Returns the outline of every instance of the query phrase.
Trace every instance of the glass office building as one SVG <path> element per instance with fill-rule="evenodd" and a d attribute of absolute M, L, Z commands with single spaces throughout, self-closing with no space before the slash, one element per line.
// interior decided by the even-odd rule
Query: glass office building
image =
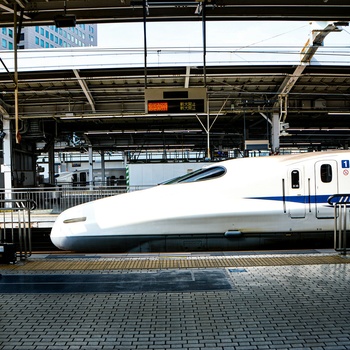
<path fill-rule="evenodd" d="M 21 33 L 18 48 L 21 49 L 49 48 L 68 47 L 82 47 L 97 46 L 97 24 L 79 24 L 74 27 L 57 28 L 56 26 L 45 26 L 23 27 Z M 14 47 L 14 28 L 0 28 L 0 37 L 1 43 L 0 50 L 12 50 Z"/>

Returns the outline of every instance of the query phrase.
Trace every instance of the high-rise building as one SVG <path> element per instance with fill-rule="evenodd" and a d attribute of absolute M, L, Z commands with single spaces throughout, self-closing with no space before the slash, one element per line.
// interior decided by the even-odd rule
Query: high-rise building
<path fill-rule="evenodd" d="M 21 33 L 18 48 L 21 49 L 49 48 L 66 47 L 80 47 L 97 46 L 97 24 L 79 24 L 74 27 L 69 27 L 59 28 L 53 25 L 51 26 L 45 26 L 23 27 Z M 0 28 L 0 50 L 12 50 L 14 47 L 14 28 Z"/>

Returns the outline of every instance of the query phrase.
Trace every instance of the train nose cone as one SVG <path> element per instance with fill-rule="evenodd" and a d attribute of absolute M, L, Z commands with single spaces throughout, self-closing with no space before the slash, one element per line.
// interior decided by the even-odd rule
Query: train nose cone
<path fill-rule="evenodd" d="M 71 250 L 70 242 L 74 236 L 79 235 L 84 229 L 80 226 L 86 222 L 86 216 L 84 216 L 72 209 L 68 209 L 59 215 L 56 220 L 53 226 L 51 231 L 50 238 L 52 242 L 57 248 L 65 250 Z"/>
<path fill-rule="evenodd" d="M 57 224 L 57 219 L 51 230 L 50 238 L 52 243 L 58 248 L 61 249 L 65 249 L 64 242 L 64 236 L 65 236 L 61 229 L 61 225 Z"/>

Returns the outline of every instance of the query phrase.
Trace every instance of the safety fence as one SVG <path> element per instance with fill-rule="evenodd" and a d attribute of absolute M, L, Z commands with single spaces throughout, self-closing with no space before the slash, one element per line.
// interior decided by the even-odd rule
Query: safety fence
<path fill-rule="evenodd" d="M 18 256 L 22 260 L 26 259 L 30 256 L 32 251 L 31 219 L 30 214 L 35 205 L 35 203 L 31 200 L 15 200 L 8 199 L 6 200 L 0 200 L 0 261 L 7 262 L 15 262 Z"/>
<path fill-rule="evenodd" d="M 350 247 L 348 246 L 350 242 L 350 237 L 348 237 L 350 234 L 349 226 L 350 222 L 350 194 L 336 194 L 338 195 L 333 195 L 328 198 L 328 203 L 334 207 L 334 249 L 339 252 L 343 255 L 346 255 L 349 250 L 350 252 Z"/>
<path fill-rule="evenodd" d="M 71 207 L 91 201 L 128 192 L 135 191 L 143 188 L 139 186 L 131 188 L 126 186 L 96 187 L 92 187 L 88 186 L 77 186 L 45 187 L 13 189 L 11 191 L 3 190 L 0 194 L 0 200 L 8 199 L 18 201 L 32 201 L 35 211 L 43 211 L 47 213 L 57 214 Z"/>

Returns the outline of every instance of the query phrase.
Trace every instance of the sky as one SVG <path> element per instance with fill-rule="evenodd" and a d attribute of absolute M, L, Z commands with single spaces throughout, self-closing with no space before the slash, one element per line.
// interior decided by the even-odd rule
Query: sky
<path fill-rule="evenodd" d="M 207 64 L 256 64 L 261 63 L 268 64 L 272 63 L 279 64 L 294 64 L 300 61 L 300 51 L 311 36 L 312 29 L 326 28 L 328 22 L 276 21 L 272 22 L 262 21 L 227 21 L 213 22 L 209 21 L 206 25 Z M 187 63 L 197 65 L 203 63 L 203 45 L 202 22 L 154 22 L 147 23 L 147 35 L 148 65 L 176 64 Z M 137 58 L 130 54 L 130 62 L 142 62 L 144 42 L 143 33 L 143 23 L 121 23 L 117 24 L 101 24 L 98 28 L 98 46 L 102 48 L 127 49 L 139 49 Z M 314 63 L 350 64 L 350 27 L 343 27 L 343 31 L 331 33 L 324 39 L 324 49 L 319 49 L 314 57 Z M 179 48 L 183 49 L 179 55 Z M 346 50 L 346 54 L 343 54 L 342 50 Z"/>
<path fill-rule="evenodd" d="M 273 22 L 259 21 L 230 21 L 212 22 L 208 21 L 207 26 L 207 46 L 206 65 L 243 65 L 300 64 L 301 50 L 310 36 L 311 31 L 317 24 L 319 28 L 324 28 L 328 23 L 317 23 L 311 26 L 309 22 L 277 21 Z M 82 48 L 39 50 L 22 50 L 20 56 L 20 64 L 19 68 L 24 70 L 51 69 L 57 69 L 58 64 L 61 69 L 78 68 L 115 67 L 119 68 L 128 67 L 144 67 L 143 32 L 143 23 L 121 23 L 119 24 L 98 24 L 98 51 L 95 47 L 80 49 Z M 198 22 L 163 22 L 147 23 L 147 67 L 176 66 L 202 66 L 204 61 L 203 52 L 202 23 Z M 350 27 L 345 27 L 342 32 L 331 33 L 325 38 L 324 47 L 318 49 L 311 64 L 350 65 Z M 4 52 L 2 58 L 9 69 L 13 69 L 13 61 L 12 52 Z M 43 56 L 46 62 L 43 68 Z"/>
<path fill-rule="evenodd" d="M 206 34 L 207 46 L 240 46 L 245 47 L 253 45 L 281 45 L 285 46 L 292 45 L 303 46 L 309 37 L 312 28 L 321 27 L 328 22 L 316 22 L 311 26 L 309 22 L 277 21 L 273 22 L 259 21 L 222 21 L 220 22 L 207 22 Z M 175 22 L 147 23 L 147 47 L 195 47 L 202 46 L 202 23 L 200 22 Z M 123 23 L 121 24 L 101 24 L 98 28 L 98 47 L 111 47 L 128 48 L 143 47 L 143 23 Z M 334 45 L 345 45 L 350 46 L 350 27 L 344 27 L 345 31 L 338 33 L 330 33 L 324 42 Z"/>

